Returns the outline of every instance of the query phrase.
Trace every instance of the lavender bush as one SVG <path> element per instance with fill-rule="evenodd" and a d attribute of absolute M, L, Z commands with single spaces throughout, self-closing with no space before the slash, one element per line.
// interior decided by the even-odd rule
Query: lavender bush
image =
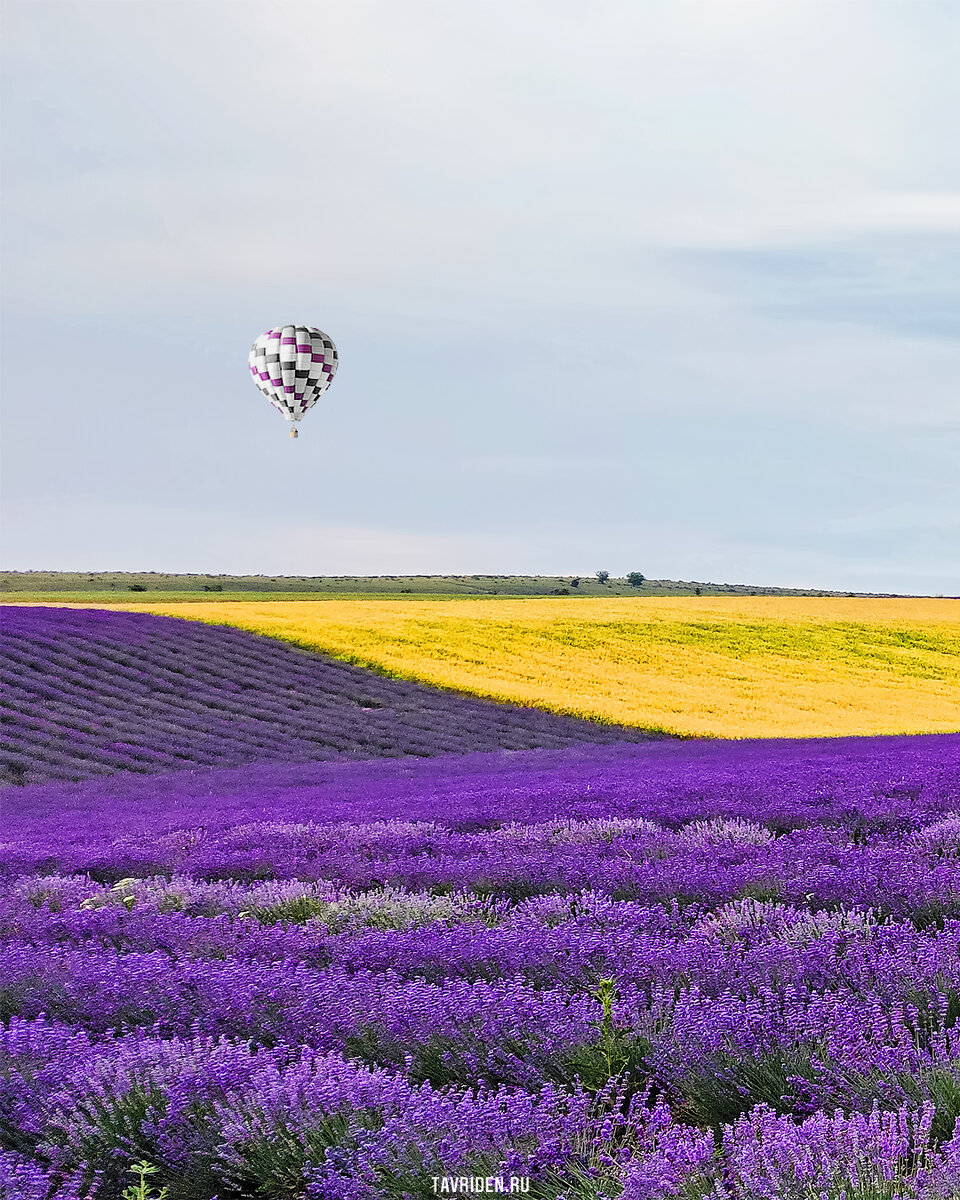
<path fill-rule="evenodd" d="M 525 1177 L 538 1200 L 949 1200 L 960 1186 L 960 736 L 804 742 L 599 745 L 389 761 L 270 764 L 13 788 L 4 793 L 0 944 L 0 1194 L 42 1200 L 122 1200 L 145 1162 L 150 1193 L 177 1200 L 428 1198 L 441 1178 Z"/>

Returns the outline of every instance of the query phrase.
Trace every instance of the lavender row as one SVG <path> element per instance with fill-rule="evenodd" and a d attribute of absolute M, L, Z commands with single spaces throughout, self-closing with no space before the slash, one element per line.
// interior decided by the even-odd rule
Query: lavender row
<path fill-rule="evenodd" d="M 12 1200 L 119 1196 L 132 1159 L 145 1158 L 157 1167 L 175 1200 L 215 1196 L 229 1200 L 254 1194 L 277 1198 L 301 1195 L 338 1200 L 378 1200 L 429 1195 L 432 1177 L 528 1177 L 537 1198 L 619 1194 L 626 1200 L 709 1197 L 713 1200 L 778 1200 L 796 1196 L 914 1197 L 918 1200 L 949 1200 L 960 1186 L 960 1125 L 936 1146 L 933 1106 L 914 1104 L 847 1115 L 818 1113 L 798 1122 L 763 1104 L 710 1132 L 677 1121 L 668 1104 L 641 1092 L 630 1101 L 614 1082 L 595 1091 L 546 1085 L 535 1093 L 512 1087 L 442 1088 L 310 1049 L 270 1048 L 193 1036 L 164 1038 L 128 1035 L 102 1043 L 43 1018 L 11 1022 L 0 1035 L 0 1108 L 4 1129 L 22 1131 L 21 1144 L 0 1154 L 0 1179 Z"/>
<path fill-rule="evenodd" d="M 334 823 L 256 822 L 213 833 L 201 827 L 122 837 L 87 850 L 82 844 L 53 852 L 45 841 L 9 845 L 3 852 L 8 873 L 41 869 L 83 873 L 108 885 L 129 877 L 182 874 L 197 880 L 262 881 L 289 878 L 326 882 L 361 890 L 390 887 L 434 892 L 465 891 L 520 900 L 530 896 L 590 890 L 647 904 L 663 901 L 712 906 L 749 897 L 815 908 L 858 908 L 927 923 L 960 916 L 960 812 L 912 829 L 872 830 L 853 840 L 843 827 L 805 827 L 778 834 L 758 823 L 733 817 L 696 821 L 674 830 L 643 819 L 552 822 L 534 825 L 511 824 L 491 831 L 461 832 L 430 822 Z"/>
<path fill-rule="evenodd" d="M 257 760 L 286 762 L 476 751 L 497 748 L 560 747 L 584 741 L 637 741 L 652 736 L 638 731 L 465 696 L 382 676 L 243 631 L 139 613 L 8 606 L 0 608 L 1 687 L 0 768 L 6 782 L 33 783 L 51 779 L 79 779 L 128 771 L 145 773 L 203 765 L 234 765 Z"/>
<path fill-rule="evenodd" d="M 197 884 L 185 879 L 125 880 L 109 889 L 75 877 L 25 877 L 0 894 L 0 932 L 6 952 L 16 945 L 51 955 L 105 951 L 115 958 L 158 953 L 185 966 L 194 961 L 301 964 L 313 969 L 331 967 L 344 972 L 388 972 L 400 979 L 488 981 L 523 979 L 535 986 L 587 991 L 599 976 L 609 975 L 666 992 L 695 985 L 701 995 L 716 996 L 728 990 L 747 994 L 771 986 L 821 991 L 840 988 L 891 1003 L 913 1001 L 925 990 L 960 990 L 960 924 L 954 919 L 917 928 L 915 922 L 847 908 L 831 911 L 747 899 L 717 907 L 618 902 L 600 893 L 553 895 L 511 904 L 500 897 L 481 899 L 470 893 L 438 895 L 389 889 L 368 894 L 297 884 L 251 886 Z M 51 965 L 40 973 L 52 979 L 62 968 Z M 39 977 L 35 1003 L 44 1001 Z M 101 1004 L 100 1020 L 112 1021 Z"/>
<path fill-rule="evenodd" d="M 435 758 L 292 764 L 254 764 L 235 769 L 194 769 L 143 777 L 125 774 L 83 783 L 58 783 L 5 791 L 2 835 L 21 844 L 15 861 L 49 866 L 98 854 L 112 854 L 123 835 L 142 845 L 152 835 L 197 829 L 209 838 L 242 825 L 305 825 L 342 822 L 366 824 L 382 820 L 425 821 L 457 832 L 493 830 L 506 824 L 563 820 L 646 819 L 669 828 L 700 819 L 743 819 L 775 832 L 808 826 L 842 826 L 851 840 L 877 829 L 910 829 L 960 807 L 960 735 L 748 742 L 659 741 L 636 745 L 581 745 L 559 750 L 442 755 Z"/>

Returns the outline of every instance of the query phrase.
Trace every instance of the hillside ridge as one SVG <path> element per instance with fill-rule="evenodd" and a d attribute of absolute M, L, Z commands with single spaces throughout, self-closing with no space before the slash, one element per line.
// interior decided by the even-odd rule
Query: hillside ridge
<path fill-rule="evenodd" d="M 457 694 L 421 683 L 395 679 L 257 634 L 146 613 L 7 605 L 0 609 L 0 785 L 34 784 L 52 780 L 77 780 L 122 772 L 149 773 L 207 766 L 239 766 L 256 762 L 307 762 L 341 758 L 426 757 L 447 753 L 562 747 L 587 742 L 643 741 L 658 736 L 642 730 L 549 712 L 543 709 Z"/>

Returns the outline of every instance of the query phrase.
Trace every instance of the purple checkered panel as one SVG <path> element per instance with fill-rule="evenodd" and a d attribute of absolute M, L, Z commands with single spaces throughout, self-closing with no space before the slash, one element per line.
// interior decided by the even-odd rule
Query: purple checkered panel
<path fill-rule="evenodd" d="M 249 367 L 252 378 L 261 391 L 287 420 L 298 421 L 307 410 L 312 407 L 329 386 L 337 370 L 338 356 L 333 341 L 322 331 L 314 327 L 287 325 L 268 330 L 254 342 L 249 355 Z"/>

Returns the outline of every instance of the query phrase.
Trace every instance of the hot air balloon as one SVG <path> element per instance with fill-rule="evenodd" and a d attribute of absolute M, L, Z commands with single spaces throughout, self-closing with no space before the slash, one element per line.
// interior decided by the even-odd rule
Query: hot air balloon
<path fill-rule="evenodd" d="M 328 335 L 316 328 L 298 325 L 287 325 L 271 329 L 256 339 L 249 353 L 249 370 L 258 388 L 289 422 L 298 422 L 328 388 L 337 370 L 338 358 L 336 347 Z M 295 439 L 298 435 L 295 424 L 289 435 Z"/>

